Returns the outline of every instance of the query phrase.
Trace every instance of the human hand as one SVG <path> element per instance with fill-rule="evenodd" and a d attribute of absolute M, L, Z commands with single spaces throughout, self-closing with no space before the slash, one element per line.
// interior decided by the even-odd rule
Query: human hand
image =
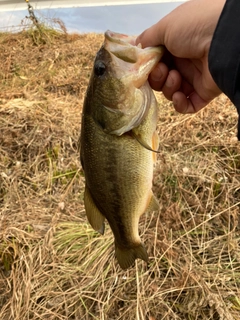
<path fill-rule="evenodd" d="M 162 91 L 166 98 L 173 101 L 174 106 L 177 111 L 181 113 L 193 113 L 198 111 L 204 107 L 213 99 L 218 96 L 221 92 L 211 76 L 208 66 L 208 55 L 213 35 L 219 18 L 226 0 L 217 0 L 213 1 L 205 0 L 192 0 L 181 5 L 154 25 L 137 37 L 136 44 L 141 43 L 143 47 L 163 45 L 167 48 L 167 60 L 159 63 L 149 77 L 149 82 L 153 90 Z"/>

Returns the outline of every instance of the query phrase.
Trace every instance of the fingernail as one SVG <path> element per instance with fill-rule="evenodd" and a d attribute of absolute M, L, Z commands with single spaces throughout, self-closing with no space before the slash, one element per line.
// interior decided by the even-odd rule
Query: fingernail
<path fill-rule="evenodd" d="M 161 81 L 161 79 L 163 75 L 159 68 L 158 69 L 154 69 L 152 73 L 150 75 L 152 81 L 158 82 L 160 79 Z"/>
<path fill-rule="evenodd" d="M 167 86 L 165 87 L 171 88 L 173 85 L 174 84 L 172 78 L 170 77 L 168 77 L 165 84 Z"/>
<path fill-rule="evenodd" d="M 155 67 L 151 73 L 151 79 L 156 82 L 163 81 L 165 82 L 166 71 L 166 67 L 160 62 L 161 63 L 158 63 L 156 67 Z M 163 78 L 164 76 L 164 80 Z"/>
<path fill-rule="evenodd" d="M 162 76 L 162 75 L 157 74 L 159 75 L 150 74 L 150 76 L 151 80 L 155 82 L 159 82 L 160 79 L 161 81 Z"/>

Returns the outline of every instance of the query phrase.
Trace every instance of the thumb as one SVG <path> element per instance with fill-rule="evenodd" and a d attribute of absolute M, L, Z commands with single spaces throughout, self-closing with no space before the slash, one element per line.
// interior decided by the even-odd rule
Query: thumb
<path fill-rule="evenodd" d="M 136 38 L 136 44 L 137 46 L 140 42 L 143 48 L 148 47 L 163 45 L 164 45 L 164 37 L 166 30 L 166 23 L 163 21 L 165 20 L 163 17 L 163 19 L 159 21 L 155 24 L 151 26 L 151 27 L 147 29 Z"/>

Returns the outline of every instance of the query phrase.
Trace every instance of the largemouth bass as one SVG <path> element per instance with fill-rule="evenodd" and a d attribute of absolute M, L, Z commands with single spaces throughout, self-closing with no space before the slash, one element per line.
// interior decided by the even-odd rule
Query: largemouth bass
<path fill-rule="evenodd" d="M 135 46 L 135 37 L 129 36 L 107 31 L 103 45 L 96 55 L 93 69 L 86 94 L 83 109 L 81 126 L 80 151 L 81 162 L 85 176 L 85 186 L 84 201 L 86 213 L 89 222 L 94 229 L 102 234 L 104 233 L 104 220 L 107 219 L 115 238 L 115 254 L 121 268 L 126 269 L 134 264 L 135 259 L 139 258 L 147 262 L 148 255 L 139 235 L 138 226 L 140 216 L 145 212 L 158 209 L 158 202 L 152 192 L 153 165 L 156 160 L 156 154 L 152 150 L 158 150 L 158 136 L 156 131 L 157 121 L 157 103 L 152 90 L 147 80 L 149 75 L 160 59 L 163 53 L 163 47 L 147 48 L 143 49 L 139 46 Z"/>

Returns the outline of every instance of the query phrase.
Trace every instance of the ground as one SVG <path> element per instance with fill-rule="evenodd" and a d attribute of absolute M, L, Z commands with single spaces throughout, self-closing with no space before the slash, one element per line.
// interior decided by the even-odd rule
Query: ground
<path fill-rule="evenodd" d="M 125 272 L 120 269 L 114 257 L 113 237 L 108 225 L 105 235 L 100 235 L 93 231 L 87 221 L 83 205 L 84 177 L 79 158 L 78 142 L 80 133 L 82 105 L 94 57 L 102 42 L 104 36 L 96 34 L 69 35 L 61 23 L 59 32 L 43 26 L 39 29 L 34 27 L 16 34 L 6 33 L 0 34 L 0 199 L 0 319 L 9 320 L 38 319 L 82 319 L 121 320 L 136 319 L 147 320 L 198 319 L 231 320 L 240 318 L 240 146 L 236 138 L 237 114 L 235 108 L 223 94 L 201 112 L 194 115 L 181 115 L 175 112 L 171 104 L 158 93 L 159 109 L 158 127 L 160 143 L 160 151 L 154 173 L 153 190 L 160 203 L 159 212 L 142 216 L 139 228 L 150 257 L 149 267 L 139 259 L 134 267 Z"/>

